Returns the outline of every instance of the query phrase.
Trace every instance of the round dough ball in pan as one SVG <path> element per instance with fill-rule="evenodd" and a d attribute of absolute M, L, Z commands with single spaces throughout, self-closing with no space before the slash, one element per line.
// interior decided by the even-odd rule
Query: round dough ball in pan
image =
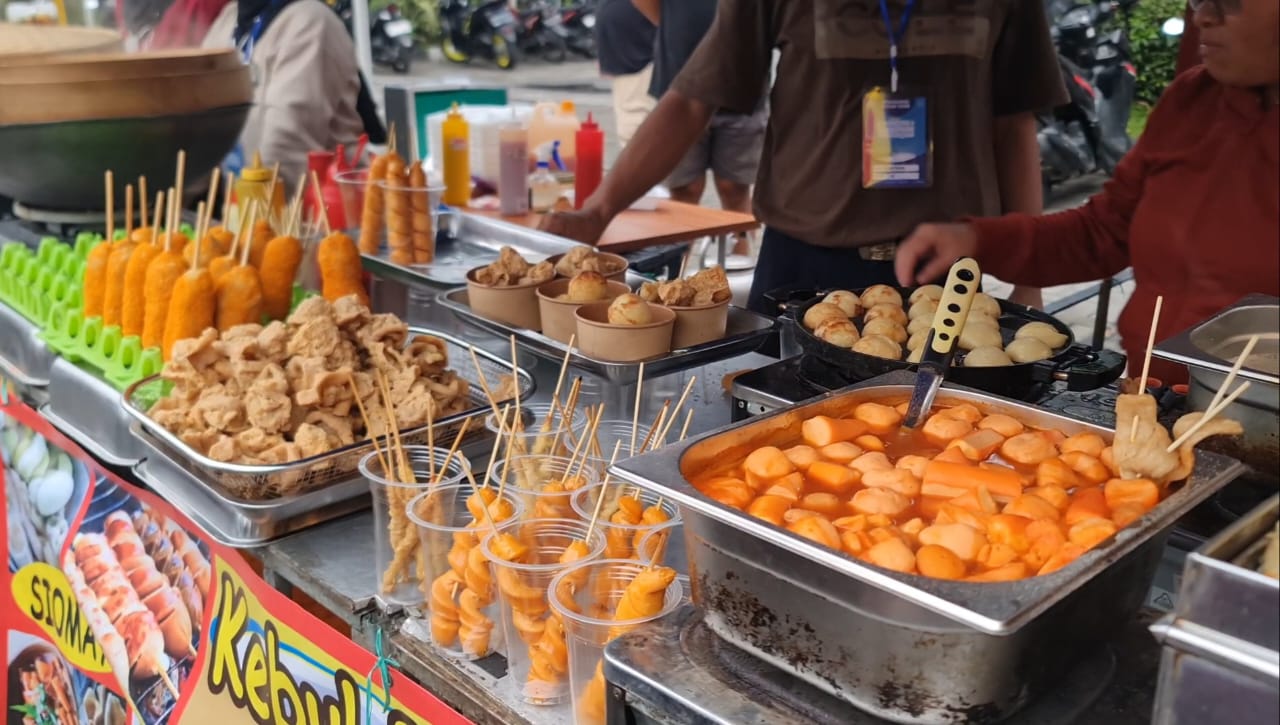
<path fill-rule="evenodd" d="M 908 362 L 913 363 L 919 363 L 922 359 L 925 349 L 923 345 L 909 352 L 907 359 Z"/>
<path fill-rule="evenodd" d="M 853 346 L 853 350 L 860 353 L 892 360 L 901 360 L 901 348 L 897 342 L 881 335 L 873 334 L 865 334 L 860 341 Z"/>
<path fill-rule="evenodd" d="M 1015 363 L 1029 363 L 1047 359 L 1053 356 L 1053 350 L 1041 340 L 1033 338 L 1026 337 L 1012 341 L 1004 350 Z"/>
<path fill-rule="evenodd" d="M 975 312 L 993 318 L 1000 318 L 1002 311 L 999 302 L 993 297 L 984 293 L 977 293 L 971 307 L 971 314 Z"/>
<path fill-rule="evenodd" d="M 834 304 L 823 302 L 814 305 L 807 310 L 803 317 L 803 323 L 805 327 L 811 330 L 815 330 L 821 323 L 829 319 L 838 319 L 847 320 L 848 318 L 844 313 L 841 308 Z"/>
<path fill-rule="evenodd" d="M 910 320 L 914 320 L 921 317 L 925 317 L 931 320 L 938 308 L 938 301 L 925 298 L 917 301 L 912 304 L 907 314 Z"/>
<path fill-rule="evenodd" d="M 1015 339 L 1034 338 L 1044 343 L 1050 348 L 1055 350 L 1064 347 L 1068 341 L 1068 337 L 1060 332 L 1053 326 L 1045 322 L 1036 321 L 1025 324 L 1015 332 Z"/>
<path fill-rule="evenodd" d="M 914 305 L 920 301 L 926 299 L 938 302 L 941 298 L 944 291 L 941 285 L 925 285 L 918 288 L 911 293 L 909 297 L 908 303 Z"/>
<path fill-rule="evenodd" d="M 878 335 L 885 337 L 899 345 L 905 343 L 909 338 L 907 331 L 902 325 L 887 318 L 878 318 L 865 323 L 862 330 L 862 336 Z"/>
<path fill-rule="evenodd" d="M 879 304 L 867 309 L 863 318 L 865 322 L 869 322 L 879 319 L 889 319 L 901 326 L 908 325 L 908 316 L 901 306 L 889 304 Z"/>
<path fill-rule="evenodd" d="M 823 303 L 833 304 L 841 309 L 847 318 L 851 318 L 859 316 L 862 312 L 862 307 L 859 296 L 849 291 L 843 290 L 838 290 L 830 293 L 823 299 Z"/>
<path fill-rule="evenodd" d="M 878 304 L 892 304 L 900 307 L 904 304 L 901 295 L 896 289 L 887 285 L 873 285 L 865 290 L 862 294 L 860 300 L 863 307 L 868 309 Z"/>
<path fill-rule="evenodd" d="M 841 348 L 850 349 L 858 342 L 861 337 L 855 325 L 849 320 L 828 319 L 818 326 L 814 333 L 818 338 Z"/>
<path fill-rule="evenodd" d="M 1003 339 L 999 328 L 982 324 L 966 324 L 962 331 L 958 343 L 959 347 L 964 350 L 972 350 L 983 347 L 1002 347 Z"/>
<path fill-rule="evenodd" d="M 994 346 L 977 347 L 969 352 L 964 356 L 963 367 L 999 367 L 1012 365 L 1014 363 L 1001 347 Z"/>
<path fill-rule="evenodd" d="M 927 330 L 931 328 L 933 319 L 932 315 L 926 317 L 917 317 L 910 319 L 907 328 L 909 335 L 913 335 L 923 330 Z"/>

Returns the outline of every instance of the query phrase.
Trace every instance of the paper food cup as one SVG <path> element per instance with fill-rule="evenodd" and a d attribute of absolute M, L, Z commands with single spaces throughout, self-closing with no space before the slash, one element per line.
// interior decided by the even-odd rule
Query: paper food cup
<path fill-rule="evenodd" d="M 670 307 L 676 316 L 672 344 L 672 349 L 684 349 L 722 338 L 726 334 L 729 300 L 708 306 L 696 307 Z"/>
<path fill-rule="evenodd" d="M 597 252 L 598 256 L 621 265 L 619 271 L 604 276 L 607 280 L 625 283 L 626 279 L 626 272 L 629 267 L 629 263 L 627 259 L 619 255 L 601 252 Z M 554 266 L 565 256 L 562 254 L 549 257 L 549 260 Z M 563 278 L 563 277 L 557 269 L 557 276 Z"/>
<path fill-rule="evenodd" d="M 670 352 L 674 325 L 676 316 L 674 311 L 658 305 L 649 304 L 654 321 L 646 325 L 615 325 L 608 322 L 609 302 L 599 302 L 580 306 L 575 313 L 578 347 L 584 355 L 600 360 L 616 362 L 633 362 L 647 359 Z"/>
<path fill-rule="evenodd" d="M 468 302 L 474 312 L 487 319 L 513 326 L 537 331 L 541 330 L 541 321 L 536 290 L 539 285 L 535 283 L 504 287 L 482 285 L 474 279 L 479 267 L 467 272 Z"/>
<path fill-rule="evenodd" d="M 543 334 L 560 342 L 568 343 L 577 328 L 575 313 L 578 308 L 587 303 L 559 300 L 559 296 L 566 293 L 571 280 L 564 278 L 557 278 L 537 288 L 537 294 Z M 607 295 L 604 301 L 611 301 L 615 298 L 630 291 L 629 287 L 621 282 L 608 279 L 606 283 L 607 287 Z"/>

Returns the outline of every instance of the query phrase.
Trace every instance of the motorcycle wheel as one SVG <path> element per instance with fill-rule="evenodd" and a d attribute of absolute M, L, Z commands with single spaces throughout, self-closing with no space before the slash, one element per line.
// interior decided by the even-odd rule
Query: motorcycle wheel
<path fill-rule="evenodd" d="M 407 74 L 410 69 L 410 60 L 406 57 L 399 57 L 392 64 L 393 71 L 399 74 Z"/>
<path fill-rule="evenodd" d="M 515 68 L 516 64 L 516 60 L 515 55 L 507 39 L 500 34 L 494 34 L 492 38 L 492 45 L 495 63 L 501 70 L 511 70 Z"/>
<path fill-rule="evenodd" d="M 470 56 L 457 47 L 450 34 L 447 31 L 441 42 L 441 47 L 442 53 L 447 60 L 454 63 L 464 64 L 470 61 Z"/>
<path fill-rule="evenodd" d="M 550 37 L 541 50 L 541 56 L 544 61 L 555 64 L 563 63 L 567 58 L 567 47 L 564 41 L 555 37 Z"/>

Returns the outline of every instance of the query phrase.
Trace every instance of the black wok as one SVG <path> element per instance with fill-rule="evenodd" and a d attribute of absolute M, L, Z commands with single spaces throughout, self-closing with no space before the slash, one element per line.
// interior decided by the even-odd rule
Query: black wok
<path fill-rule="evenodd" d="M 193 113 L 156 117 L 112 119 L 0 126 L 0 196 L 13 198 L 28 207 L 65 211 L 102 211 L 104 206 L 103 172 L 111 169 L 119 187 L 114 196 L 121 205 L 124 185 L 143 175 L 157 182 L 156 188 L 172 179 L 177 151 L 186 149 L 186 185 L 206 176 L 234 146 L 251 108 L 248 104 Z"/>
<path fill-rule="evenodd" d="M 1026 400 L 1033 397 L 1047 385 L 1057 381 L 1066 381 L 1069 390 L 1082 391 L 1103 387 L 1118 378 L 1124 371 L 1126 359 L 1123 354 L 1105 350 L 1095 350 L 1075 342 L 1071 329 L 1055 317 L 1035 309 L 998 299 L 1002 312 L 999 322 L 1005 345 L 1012 340 L 1017 329 L 1027 323 L 1037 321 L 1047 323 L 1067 337 L 1067 343 L 1047 360 L 1001 367 L 973 368 L 954 366 L 948 371 L 947 380 L 1013 399 Z M 821 293 L 804 302 L 789 305 L 788 314 L 796 329 L 796 338 L 805 354 L 813 356 L 839 371 L 849 384 L 897 370 L 916 370 L 915 365 L 902 360 L 890 360 L 839 347 L 820 339 L 804 326 L 803 319 L 809 308 L 823 300 L 825 293 Z M 911 289 L 900 289 L 904 300 L 908 298 Z M 964 356 L 957 354 L 957 358 L 961 363 Z"/>

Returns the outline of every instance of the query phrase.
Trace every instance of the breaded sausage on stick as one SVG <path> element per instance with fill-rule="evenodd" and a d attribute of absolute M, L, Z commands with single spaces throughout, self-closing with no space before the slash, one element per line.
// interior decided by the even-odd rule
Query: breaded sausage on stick
<path fill-rule="evenodd" d="M 91 250 L 87 258 L 82 287 L 82 310 L 85 319 L 102 316 L 105 297 L 106 275 L 108 262 L 112 249 L 110 235 L 113 225 L 111 210 L 113 203 L 113 173 L 109 170 L 104 173 L 104 183 L 107 212 L 108 236 Z"/>
<path fill-rule="evenodd" d="M 156 246 L 162 250 L 147 267 L 144 286 L 144 321 L 142 337 L 142 343 L 145 348 L 162 347 L 169 307 L 174 287 L 177 281 L 184 273 L 186 266 L 180 253 L 174 251 L 171 243 L 173 236 L 171 232 L 157 238 Z"/>
<path fill-rule="evenodd" d="M 262 314 L 262 289 L 258 270 L 249 263 L 250 245 L 242 245 L 241 256 L 238 264 L 213 283 L 216 297 L 215 325 L 219 331 L 224 332 L 237 325 L 260 322 Z M 253 217 L 259 207 L 255 206 L 250 212 L 250 226 L 253 227 Z"/>

